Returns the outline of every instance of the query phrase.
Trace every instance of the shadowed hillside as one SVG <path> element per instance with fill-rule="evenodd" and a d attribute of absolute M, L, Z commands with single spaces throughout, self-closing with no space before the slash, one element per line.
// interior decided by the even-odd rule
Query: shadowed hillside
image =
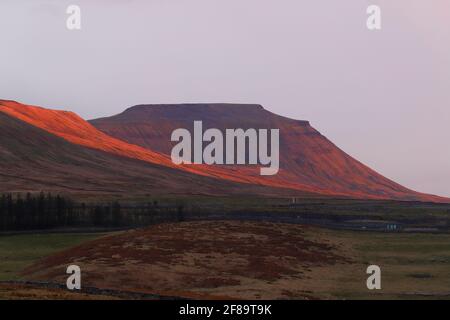
<path fill-rule="evenodd" d="M 274 188 L 292 189 L 300 193 L 317 193 L 336 196 L 340 194 L 313 187 L 272 177 L 260 177 L 258 168 L 254 166 L 245 166 L 235 167 L 230 170 L 222 166 L 194 165 L 174 165 L 169 156 L 144 148 L 132 143 L 128 143 L 103 133 L 87 122 L 72 112 L 52 110 L 34 106 L 25 105 L 12 101 L 0 101 L 0 112 L 27 123 L 32 126 L 39 128 L 53 135 L 61 138 L 73 144 L 96 150 L 100 150 L 109 154 L 139 160 L 160 167 L 168 168 L 183 172 L 187 172 L 206 177 L 217 178 L 216 183 L 225 184 L 229 181 Z M 215 194 L 222 186 L 215 186 L 210 189 L 208 193 Z M 192 186 L 188 183 L 184 187 L 190 195 Z M 232 193 L 231 190 L 225 193 Z"/>
<path fill-rule="evenodd" d="M 236 194 L 282 194 L 283 190 L 234 183 L 196 175 L 186 172 L 112 154 L 80 146 L 69 142 L 61 138 L 0 112 L 0 160 L 2 164 L 0 168 L 0 192 L 35 192 L 40 190 L 85 195 L 119 195 L 123 196 L 138 195 L 173 194 L 194 194 L 213 195 Z"/>
<path fill-rule="evenodd" d="M 256 105 L 233 105 L 219 104 L 136 106 L 117 116 L 87 122 L 72 112 L 52 110 L 0 99 L 0 112 L 3 124 L 0 129 L 5 132 L 0 141 L 1 159 L 5 165 L 0 173 L 5 181 L 1 191 L 39 191 L 43 189 L 53 191 L 77 190 L 83 192 L 95 192 L 126 195 L 135 194 L 182 194 L 231 195 L 237 192 L 242 194 L 299 195 L 314 195 L 368 199 L 388 199 L 445 202 L 450 200 L 412 191 L 382 176 L 344 153 L 305 121 L 293 120 L 273 114 Z M 232 128 L 280 129 L 280 172 L 273 176 L 260 176 L 258 166 L 178 165 L 173 164 L 168 154 L 172 146 L 170 139 L 172 131 L 178 128 L 192 128 L 194 120 L 203 120 L 204 129 L 213 127 L 221 129 Z"/>
<path fill-rule="evenodd" d="M 278 175 L 269 179 L 287 184 L 299 184 L 310 190 L 314 189 L 325 194 L 343 194 L 351 197 L 364 198 L 384 198 L 408 200 L 437 201 L 447 201 L 442 198 L 423 194 L 410 190 L 386 178 L 356 160 L 341 150 L 316 130 L 306 121 L 289 119 L 269 112 L 259 105 L 207 104 L 184 104 L 180 105 L 147 105 L 135 106 L 116 116 L 89 121 L 96 127 L 105 133 L 116 138 L 165 154 L 170 154 L 173 144 L 170 140 L 171 132 L 178 128 L 186 128 L 192 131 L 194 121 L 199 120 L 203 121 L 203 128 L 217 128 L 223 130 L 230 128 L 280 129 L 280 171 Z"/>

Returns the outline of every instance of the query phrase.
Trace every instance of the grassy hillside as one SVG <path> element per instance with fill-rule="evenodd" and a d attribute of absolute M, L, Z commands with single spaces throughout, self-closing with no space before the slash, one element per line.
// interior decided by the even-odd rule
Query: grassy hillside
<path fill-rule="evenodd" d="M 450 299 L 450 234 L 415 234 L 338 231 L 290 224 L 258 222 L 215 221 L 211 222 L 191 222 L 157 225 L 144 229 L 124 232 L 101 238 L 61 252 L 39 261 L 27 269 L 26 280 L 65 282 L 64 266 L 70 263 L 78 263 L 84 271 L 84 285 L 96 287 L 189 297 L 214 298 L 221 297 L 261 299 L 417 299 L 431 298 Z M 17 262 L 9 266 L 16 274 L 26 265 L 43 255 L 63 246 L 57 239 L 64 236 L 45 236 L 38 247 L 39 255 L 32 248 L 38 243 L 32 235 L 7 238 L 16 249 L 8 252 Z M 366 268 L 373 264 L 380 266 L 382 271 L 382 291 L 369 291 L 366 286 Z M 79 241 L 88 240 L 80 236 Z"/>
<path fill-rule="evenodd" d="M 32 234 L 28 235 L 0 236 L 0 281 L 9 280 L 15 280 L 20 279 L 19 273 L 26 267 L 31 264 L 44 257 L 57 252 L 80 244 L 86 241 L 92 240 L 103 235 L 101 234 Z"/>

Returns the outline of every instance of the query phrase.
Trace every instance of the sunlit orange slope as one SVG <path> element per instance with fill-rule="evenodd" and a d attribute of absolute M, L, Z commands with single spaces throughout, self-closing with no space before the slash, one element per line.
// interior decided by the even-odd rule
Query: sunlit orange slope
<path fill-rule="evenodd" d="M 180 166 L 173 164 L 169 156 L 132 144 L 128 143 L 112 137 L 100 131 L 77 115 L 73 112 L 52 110 L 34 106 L 26 105 L 13 101 L 0 100 L 0 112 L 4 113 L 62 138 L 72 143 L 86 147 L 103 151 L 117 155 L 135 159 L 204 176 L 236 182 L 275 187 L 299 190 L 305 192 L 345 196 L 345 194 L 334 193 L 318 188 L 303 185 L 274 178 L 268 178 L 260 177 L 258 168 L 224 168 L 216 166 L 198 165 L 184 166 Z"/>
<path fill-rule="evenodd" d="M 121 115 L 92 122 L 103 131 L 101 131 L 72 112 L 51 110 L 39 107 L 21 104 L 13 101 L 0 100 L 0 112 L 34 126 L 74 144 L 120 156 L 135 159 L 156 165 L 216 179 L 218 187 L 225 181 L 296 190 L 300 193 L 309 193 L 327 196 L 340 196 L 369 199 L 390 199 L 441 202 L 450 202 L 447 199 L 412 191 L 384 177 L 347 155 L 305 122 L 284 118 L 266 111 L 260 106 L 248 106 L 244 109 L 240 106 L 218 105 L 202 105 L 164 106 L 131 108 Z M 224 128 L 253 127 L 258 128 L 273 127 L 280 128 L 281 138 L 280 162 L 281 166 L 279 174 L 272 176 L 259 176 L 259 168 L 252 166 L 222 166 L 192 165 L 178 166 L 173 164 L 167 152 L 170 145 L 170 133 L 174 128 L 185 127 L 195 119 L 204 121 L 209 127 Z M 126 131 L 130 129 L 139 131 L 140 135 L 127 136 Z M 191 187 L 186 184 L 186 191 Z M 161 134 L 166 138 L 161 140 Z"/>
<path fill-rule="evenodd" d="M 290 119 L 270 112 L 259 105 L 237 104 L 200 104 L 156 105 L 143 105 L 132 107 L 115 116 L 90 121 L 95 127 L 109 135 L 120 139 L 161 153 L 168 154 L 173 146 L 169 138 L 173 130 L 177 128 L 185 128 L 192 129 L 194 120 L 202 120 L 204 129 L 217 128 L 223 131 L 228 128 L 256 129 L 271 129 L 276 128 L 280 130 L 280 172 L 274 177 L 266 178 L 266 181 L 281 183 L 286 185 L 294 183 L 318 190 L 326 190 L 324 194 L 344 194 L 348 196 L 358 198 L 411 200 L 430 201 L 450 201 L 446 199 L 413 191 L 400 185 L 376 172 L 347 154 L 335 145 L 311 126 L 308 121 Z"/>

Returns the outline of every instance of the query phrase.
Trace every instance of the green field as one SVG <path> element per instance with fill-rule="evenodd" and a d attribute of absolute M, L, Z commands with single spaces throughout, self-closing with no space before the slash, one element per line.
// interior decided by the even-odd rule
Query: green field
<path fill-rule="evenodd" d="M 20 279 L 20 272 L 26 267 L 39 259 L 62 250 L 75 246 L 86 241 L 100 237 L 102 234 L 34 234 L 28 235 L 20 235 L 4 236 L 0 235 L 0 281 L 9 280 L 16 280 Z"/>
<path fill-rule="evenodd" d="M 335 243 L 339 243 L 348 249 L 348 255 L 353 261 L 350 265 L 326 270 L 322 279 L 323 287 L 316 288 L 321 298 L 347 299 L 450 299 L 450 234 L 402 234 L 363 232 L 333 231 L 321 229 L 315 237 L 329 240 Z M 382 273 L 382 290 L 368 291 L 365 284 L 367 277 L 364 271 L 368 265 L 379 265 Z"/>

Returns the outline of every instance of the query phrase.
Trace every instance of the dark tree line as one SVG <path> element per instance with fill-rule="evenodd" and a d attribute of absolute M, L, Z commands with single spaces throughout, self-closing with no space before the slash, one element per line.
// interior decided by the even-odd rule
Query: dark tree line
<path fill-rule="evenodd" d="M 0 198 L 0 231 L 40 230 L 56 228 L 67 228 L 90 227 L 113 228 L 136 226 L 145 226 L 156 222 L 171 221 L 179 221 L 184 220 L 184 206 L 168 207 L 160 207 L 156 201 L 148 204 L 137 206 L 122 206 L 117 202 L 102 204 L 93 204 L 77 203 L 65 197 L 58 195 L 46 194 L 42 192 L 39 194 L 34 194 L 28 193 L 25 195 L 2 194 Z"/>

